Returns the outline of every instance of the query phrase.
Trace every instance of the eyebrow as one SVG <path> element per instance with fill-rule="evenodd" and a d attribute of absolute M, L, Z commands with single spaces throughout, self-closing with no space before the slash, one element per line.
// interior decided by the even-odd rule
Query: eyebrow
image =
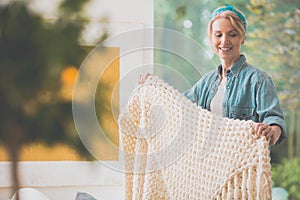
<path fill-rule="evenodd" d="M 238 31 L 234 29 L 234 30 L 227 31 L 227 33 L 232 33 L 233 32 L 238 33 Z M 223 32 L 219 30 L 215 30 L 215 31 L 212 32 L 214 33 L 219 33 Z"/>
<path fill-rule="evenodd" d="M 228 31 L 226 32 L 239 32 L 237 30 L 233 29 Z M 217 30 L 212 31 L 215 32 L 221 32 L 223 31 Z"/>

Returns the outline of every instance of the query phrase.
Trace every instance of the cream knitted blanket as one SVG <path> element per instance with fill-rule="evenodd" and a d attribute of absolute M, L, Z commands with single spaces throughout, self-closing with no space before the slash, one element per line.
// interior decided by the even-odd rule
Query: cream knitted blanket
<path fill-rule="evenodd" d="M 197 106 L 169 85 L 152 76 L 142 85 L 136 88 L 126 107 L 121 113 L 119 119 L 119 125 L 121 136 L 121 147 L 124 153 L 126 176 L 125 180 L 126 192 L 126 199 L 174 199 L 178 200 L 193 199 L 207 200 L 212 199 L 257 199 L 264 200 L 271 199 L 271 168 L 267 141 L 263 138 L 257 139 L 253 132 L 254 122 L 235 120 L 216 116 L 208 111 Z"/>

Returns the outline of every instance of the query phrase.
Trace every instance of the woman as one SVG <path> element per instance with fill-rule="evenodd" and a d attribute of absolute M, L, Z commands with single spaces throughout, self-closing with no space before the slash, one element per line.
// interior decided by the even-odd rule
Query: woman
<path fill-rule="evenodd" d="M 245 56 L 240 53 L 240 47 L 244 44 L 246 37 L 246 20 L 243 14 L 237 9 L 230 5 L 226 5 L 216 9 L 211 16 L 211 19 L 208 26 L 208 33 L 211 45 L 215 54 L 219 57 L 221 64 L 217 69 L 206 74 L 189 90 L 184 93 L 184 95 L 199 106 L 219 115 L 235 119 L 246 120 L 252 120 L 258 123 L 255 130 L 258 137 L 265 136 L 270 145 L 278 144 L 286 138 L 286 129 L 282 111 L 280 107 L 278 98 L 271 78 L 265 73 L 253 66 L 247 63 Z"/>
<path fill-rule="evenodd" d="M 279 102 L 272 80 L 268 75 L 255 67 L 247 63 L 244 55 L 239 52 L 246 39 L 246 32 L 247 24 L 244 15 L 237 9 L 230 5 L 226 5 L 216 9 L 212 14 L 208 27 L 208 34 L 210 42 L 215 54 L 219 57 L 221 64 L 217 69 L 206 74 L 190 89 L 183 94 L 193 102 L 205 109 L 207 109 L 216 114 L 235 119 L 246 120 L 251 120 L 257 123 L 255 131 L 258 137 L 265 136 L 270 145 L 278 144 L 286 138 L 286 129 L 282 111 Z M 140 78 L 139 83 L 143 83 L 150 73 Z"/>

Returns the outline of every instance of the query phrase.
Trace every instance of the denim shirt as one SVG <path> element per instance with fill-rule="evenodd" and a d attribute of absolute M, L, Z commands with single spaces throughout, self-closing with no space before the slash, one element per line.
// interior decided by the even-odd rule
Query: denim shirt
<path fill-rule="evenodd" d="M 223 108 L 223 117 L 226 117 L 234 119 L 247 120 L 251 120 L 255 122 L 265 123 L 271 125 L 279 125 L 281 128 L 281 135 L 277 143 L 278 144 L 282 142 L 286 138 L 287 134 L 282 110 L 280 106 L 278 97 L 276 93 L 274 85 L 270 77 L 266 73 L 247 63 L 244 55 L 241 55 L 239 59 L 230 69 L 226 71 L 226 79 L 227 77 L 226 90 L 224 95 Z M 222 79 L 221 75 L 222 71 L 222 66 L 220 65 L 217 70 L 214 70 L 206 74 L 190 89 L 182 93 L 190 100 L 205 109 L 210 110 L 210 104 L 217 91 L 219 85 Z"/>

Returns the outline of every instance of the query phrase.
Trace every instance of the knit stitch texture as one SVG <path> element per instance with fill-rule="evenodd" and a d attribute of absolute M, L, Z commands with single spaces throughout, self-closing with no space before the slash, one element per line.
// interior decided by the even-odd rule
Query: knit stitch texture
<path fill-rule="evenodd" d="M 212 199 L 255 199 L 266 200 L 271 199 L 271 168 L 269 154 L 268 143 L 264 137 L 258 138 L 253 134 L 255 122 L 235 120 L 217 116 L 193 103 L 168 84 L 151 75 L 143 84 L 138 86 L 129 100 L 127 105 L 122 111 L 119 117 L 119 124 L 121 143 L 125 164 L 125 177 L 126 199 L 174 199 L 178 200 L 189 199 L 207 200 Z"/>

